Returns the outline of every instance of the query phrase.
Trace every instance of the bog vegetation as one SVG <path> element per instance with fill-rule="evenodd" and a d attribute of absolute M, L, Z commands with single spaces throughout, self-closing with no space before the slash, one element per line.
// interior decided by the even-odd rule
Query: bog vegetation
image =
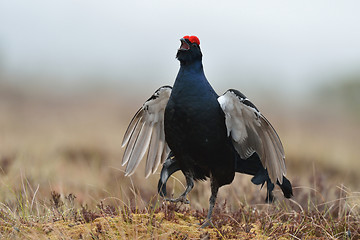
<path fill-rule="evenodd" d="M 1 87 L 0 92 L 0 239 L 217 239 L 360 239 L 360 197 L 359 188 L 360 150 L 358 146 L 360 138 L 360 125 L 357 116 L 339 114 L 330 107 L 325 111 L 318 111 L 313 107 L 295 111 L 277 104 L 277 109 L 264 102 L 255 101 L 276 127 L 284 143 L 288 172 L 287 176 L 292 180 L 294 188 L 294 198 L 288 200 L 282 198 L 278 189 L 275 193 L 277 201 L 270 205 L 264 203 L 266 191 L 250 183 L 250 177 L 238 174 L 233 184 L 220 189 L 218 203 L 213 215 L 213 226 L 205 229 L 198 228 L 206 216 L 210 194 L 208 182 L 197 183 L 189 196 L 190 205 L 165 203 L 156 193 L 158 173 L 145 180 L 143 166 L 130 178 L 125 177 L 121 165 L 122 150 L 120 144 L 129 119 L 144 99 L 132 99 L 132 104 L 109 93 L 101 93 L 62 97 L 28 92 L 24 93 L 16 89 Z M 169 182 L 168 191 L 175 196 L 183 191 L 184 177 L 176 173 Z"/>

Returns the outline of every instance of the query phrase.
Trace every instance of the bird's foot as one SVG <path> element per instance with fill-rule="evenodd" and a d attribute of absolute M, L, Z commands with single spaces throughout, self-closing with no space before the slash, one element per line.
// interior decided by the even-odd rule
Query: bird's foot
<path fill-rule="evenodd" d="M 210 226 L 214 226 L 211 220 L 212 219 L 207 219 L 201 224 L 200 225 L 201 230 L 202 229 Z"/>
<path fill-rule="evenodd" d="M 182 195 L 180 196 L 179 197 L 175 199 L 165 198 L 166 201 L 173 202 L 175 203 L 180 202 L 186 204 L 190 204 L 190 201 L 186 198 L 187 197 Z"/>

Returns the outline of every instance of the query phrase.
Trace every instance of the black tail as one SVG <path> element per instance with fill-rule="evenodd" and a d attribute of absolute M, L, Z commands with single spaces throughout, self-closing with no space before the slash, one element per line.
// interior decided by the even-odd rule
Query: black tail
<path fill-rule="evenodd" d="M 292 186 L 290 181 L 284 176 L 283 179 L 283 183 L 280 185 L 278 181 L 277 183 L 280 187 L 283 193 L 286 198 L 291 198 L 293 195 Z"/>
<path fill-rule="evenodd" d="M 275 186 L 274 185 L 271 181 L 266 170 L 264 168 L 264 171 L 258 171 L 262 173 L 266 172 L 264 173 L 266 174 L 257 174 L 251 179 L 254 184 L 258 185 L 262 184 L 262 187 L 266 181 L 267 186 L 267 196 L 265 200 L 265 202 L 270 203 L 274 201 L 274 197 L 273 193 L 272 193 Z M 281 188 L 281 189 L 284 195 L 284 197 L 289 198 L 293 197 L 292 186 L 289 180 L 284 176 L 283 177 L 283 181 L 281 185 L 278 180 L 276 184 Z"/>
<path fill-rule="evenodd" d="M 235 171 L 238 172 L 247 174 L 255 176 L 251 180 L 253 184 L 263 186 L 266 182 L 267 186 L 267 196 L 265 200 L 268 203 L 273 202 L 274 200 L 273 190 L 275 186 L 271 181 L 268 174 L 267 170 L 263 166 L 258 155 L 255 152 L 252 156 L 245 160 L 238 157 L 235 163 Z M 279 185 L 285 197 L 289 198 L 293 196 L 292 187 L 290 182 L 284 175 L 283 180 L 281 185 L 278 180 L 276 184 Z"/>

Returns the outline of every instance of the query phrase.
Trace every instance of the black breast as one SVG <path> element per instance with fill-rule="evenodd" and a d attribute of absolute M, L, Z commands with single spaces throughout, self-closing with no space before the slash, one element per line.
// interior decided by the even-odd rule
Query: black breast
<path fill-rule="evenodd" d="M 218 176 L 220 184 L 229 184 L 233 179 L 234 174 L 235 152 L 231 142 L 227 135 L 224 115 L 219 105 L 215 96 L 208 96 L 207 98 L 191 97 L 187 97 L 186 99 L 170 97 L 168 104 L 165 111 L 165 135 L 167 143 L 175 155 L 180 164 L 182 172 L 192 172 L 196 179 L 204 179 L 212 174 Z"/>

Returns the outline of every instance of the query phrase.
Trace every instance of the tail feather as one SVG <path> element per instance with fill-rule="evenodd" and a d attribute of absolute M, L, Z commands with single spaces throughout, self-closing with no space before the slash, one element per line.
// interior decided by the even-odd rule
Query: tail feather
<path fill-rule="evenodd" d="M 253 155 L 246 159 L 242 159 L 238 155 L 235 164 L 235 171 L 238 172 L 248 174 L 253 176 L 251 182 L 256 185 L 261 185 L 261 189 L 263 187 L 266 182 L 267 188 L 267 196 L 265 202 L 270 203 L 274 201 L 273 190 L 275 186 L 271 181 L 269 177 L 268 172 L 263 166 L 258 155 L 259 154 L 254 153 Z M 278 180 L 276 183 L 281 189 L 283 193 L 286 198 L 291 198 L 293 195 L 292 186 L 289 180 L 284 176 L 283 177 L 282 185 Z"/>
<path fill-rule="evenodd" d="M 281 185 L 280 185 L 278 181 L 277 183 L 280 187 L 283 193 L 286 198 L 291 198 L 293 195 L 292 186 L 290 181 L 284 176 L 283 179 L 283 181 Z"/>
<path fill-rule="evenodd" d="M 265 183 L 267 184 L 267 196 L 265 201 L 268 203 L 273 202 L 274 198 L 273 194 L 272 192 L 274 188 L 274 184 L 271 181 L 266 170 L 267 169 L 260 169 L 254 176 L 251 180 L 253 184 L 257 185 L 261 185 L 262 188 Z M 291 198 L 293 195 L 292 186 L 290 181 L 284 176 L 283 177 L 283 181 L 281 185 L 278 180 L 276 184 L 278 184 L 281 189 L 283 193 L 286 198 Z"/>

